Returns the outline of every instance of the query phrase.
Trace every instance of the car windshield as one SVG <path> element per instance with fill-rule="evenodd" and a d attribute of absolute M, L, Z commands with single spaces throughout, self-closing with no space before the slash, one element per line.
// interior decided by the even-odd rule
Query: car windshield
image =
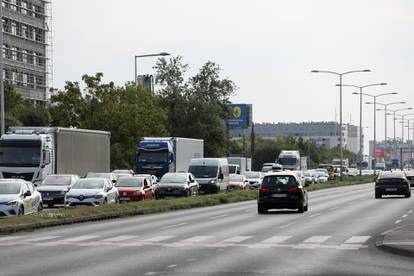
<path fill-rule="evenodd" d="M 229 165 L 229 172 L 230 174 L 234 174 L 237 173 L 237 165 Z"/>
<path fill-rule="evenodd" d="M 260 173 L 256 172 L 247 172 L 249 173 L 244 173 L 245 177 L 249 179 L 256 179 L 261 177 Z"/>
<path fill-rule="evenodd" d="M 114 186 L 119 187 L 142 187 L 143 185 L 143 178 L 132 177 L 124 178 L 120 177 L 122 178 L 119 178 L 117 184 Z"/>
<path fill-rule="evenodd" d="M 292 176 L 285 176 L 279 175 L 277 176 L 267 176 L 263 179 L 262 186 L 297 186 L 297 184 L 295 178 Z"/>
<path fill-rule="evenodd" d="M 230 175 L 230 181 L 237 182 L 242 182 L 244 179 L 245 178 L 241 175 Z"/>
<path fill-rule="evenodd" d="M 9 194 L 19 194 L 20 192 L 21 184 L 19 183 L 7 183 L 2 182 L 1 184 L 0 182 L 0 194 L 4 194 L 2 195 Z"/>
<path fill-rule="evenodd" d="M 278 163 L 282 165 L 296 165 L 297 161 L 297 159 L 292 157 L 283 157 L 278 159 Z"/>
<path fill-rule="evenodd" d="M 183 173 L 166 173 L 161 179 L 159 183 L 161 184 L 176 183 L 185 184 L 185 183 L 187 180 L 187 174 Z"/>
<path fill-rule="evenodd" d="M 139 157 L 139 161 L 142 162 L 154 162 L 158 163 L 163 162 L 167 162 L 168 160 L 168 153 L 166 152 L 149 152 L 141 151 Z"/>
<path fill-rule="evenodd" d="M 72 185 L 72 189 L 102 189 L 104 186 L 104 181 L 100 179 L 82 179 L 80 180 L 79 180 L 75 183 Z"/>
<path fill-rule="evenodd" d="M 71 177 L 69 176 L 64 176 L 52 175 L 48 175 L 41 183 L 41 185 L 46 185 L 51 186 L 49 185 L 58 186 L 67 186 L 71 184 Z"/>
<path fill-rule="evenodd" d="M 5 167 L 35 167 L 39 166 L 41 157 L 40 140 L 32 141 L 34 140 L 14 140 L 10 141 L 4 140 L 6 141 L 0 141 L 0 166 Z"/>
<path fill-rule="evenodd" d="M 217 177 L 218 173 L 218 167 L 216 166 L 190 166 L 189 168 L 189 172 L 193 174 L 196 178 L 213 178 Z"/>

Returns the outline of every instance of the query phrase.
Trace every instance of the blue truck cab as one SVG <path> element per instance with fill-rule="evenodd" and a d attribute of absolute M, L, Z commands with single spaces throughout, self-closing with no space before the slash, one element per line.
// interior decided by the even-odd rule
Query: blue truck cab
<path fill-rule="evenodd" d="M 175 171 L 175 167 L 173 146 L 171 140 L 146 140 L 144 139 L 139 142 L 137 150 L 136 161 L 136 165 L 135 172 L 141 174 L 152 174 L 160 177 L 166 173 L 171 171 Z"/>

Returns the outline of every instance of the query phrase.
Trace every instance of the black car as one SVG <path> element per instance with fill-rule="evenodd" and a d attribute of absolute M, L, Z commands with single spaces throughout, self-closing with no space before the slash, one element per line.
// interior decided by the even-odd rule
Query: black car
<path fill-rule="evenodd" d="M 403 195 L 407 198 L 411 197 L 410 183 L 406 176 L 404 172 L 382 172 L 378 177 L 375 184 L 375 198 L 380 198 L 384 195 Z"/>
<path fill-rule="evenodd" d="M 413 187 L 414 187 L 414 172 L 412 171 L 407 171 L 406 174 L 407 179 L 410 181 L 410 186 Z"/>
<path fill-rule="evenodd" d="M 36 190 L 41 193 L 42 197 L 43 204 L 47 204 L 49 208 L 52 207 L 56 204 L 64 204 L 65 194 L 69 191 L 70 187 L 80 178 L 76 175 L 66 175 L 63 174 L 59 175 L 49 175 L 37 186 Z"/>
<path fill-rule="evenodd" d="M 258 213 L 261 214 L 265 213 L 270 209 L 297 209 L 300 214 L 308 210 L 308 195 L 307 191 L 303 185 L 301 179 L 293 172 L 276 172 L 265 176 L 259 190 L 257 203 L 258 205 Z"/>
<path fill-rule="evenodd" d="M 155 195 L 156 199 L 162 199 L 166 197 L 176 197 L 185 196 L 187 197 L 197 195 L 199 192 L 199 185 L 195 179 L 195 177 L 190 173 L 166 173 L 160 180 L 157 185 L 155 191 Z"/>

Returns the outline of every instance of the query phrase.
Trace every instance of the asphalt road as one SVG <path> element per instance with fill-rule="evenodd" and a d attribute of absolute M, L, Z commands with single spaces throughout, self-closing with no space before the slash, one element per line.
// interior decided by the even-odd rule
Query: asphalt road
<path fill-rule="evenodd" d="M 197 275 L 385 275 L 414 275 L 414 262 L 412 258 L 394 255 L 380 250 L 375 246 L 376 239 L 384 232 L 404 223 L 409 216 L 413 216 L 414 198 L 395 198 L 374 199 L 373 184 L 365 184 L 356 186 L 310 192 L 309 212 L 302 214 L 285 211 L 276 211 L 266 215 L 258 215 L 254 201 L 152 215 L 45 229 L 34 232 L 0 237 L 0 275 L 7 275 Z"/>

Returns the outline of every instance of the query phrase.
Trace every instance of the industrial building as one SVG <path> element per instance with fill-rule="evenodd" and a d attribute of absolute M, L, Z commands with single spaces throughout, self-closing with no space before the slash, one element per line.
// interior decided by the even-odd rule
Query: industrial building
<path fill-rule="evenodd" d="M 48 88 L 51 83 L 52 77 L 52 51 L 51 12 L 51 5 L 49 1 L 35 0 L 2 0 L 1 13 L 3 27 L 2 36 L 3 42 L 2 49 L 3 77 L 4 81 L 13 84 L 17 92 L 26 98 L 30 99 L 36 104 L 45 104 L 48 99 Z"/>
<path fill-rule="evenodd" d="M 336 122 L 305 122 L 303 123 L 255 123 L 254 128 L 255 136 L 267 139 L 274 139 L 278 137 L 300 137 L 305 140 L 309 140 L 324 148 L 330 149 L 340 145 L 340 125 Z M 358 153 L 360 149 L 360 131 L 358 126 L 347 124 L 343 124 L 343 142 L 344 148 L 354 153 Z M 239 139 L 245 136 L 249 136 L 251 132 L 250 128 L 246 130 L 238 129 L 230 130 L 230 136 L 234 139 Z"/>

